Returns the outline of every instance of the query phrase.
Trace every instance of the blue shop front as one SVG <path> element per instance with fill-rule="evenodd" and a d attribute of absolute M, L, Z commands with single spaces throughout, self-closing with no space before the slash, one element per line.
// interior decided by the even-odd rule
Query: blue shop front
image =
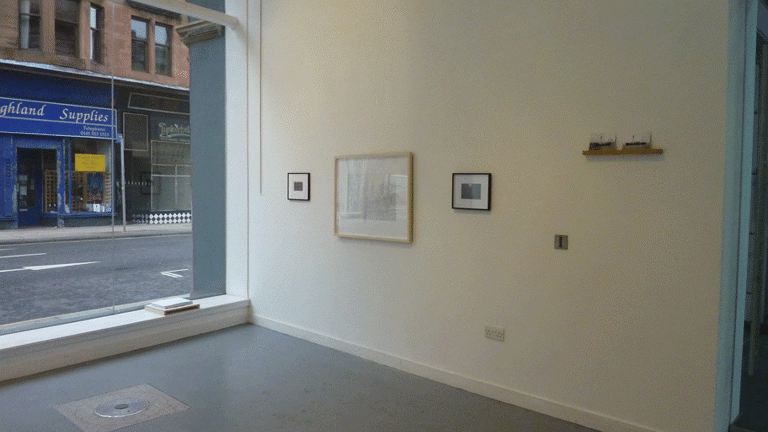
<path fill-rule="evenodd" d="M 113 185 L 113 141 L 115 137 L 115 110 L 107 108 L 10 97 L 0 97 L 0 161 L 3 167 L 3 175 L 0 179 L 0 228 L 14 228 L 30 226 L 55 226 L 94 225 L 111 223 L 114 202 Z"/>

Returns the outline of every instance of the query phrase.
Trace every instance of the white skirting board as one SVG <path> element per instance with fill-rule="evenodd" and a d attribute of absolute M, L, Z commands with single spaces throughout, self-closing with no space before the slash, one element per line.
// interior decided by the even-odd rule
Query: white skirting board
<path fill-rule="evenodd" d="M 596 412 L 581 409 L 479 380 L 379 351 L 364 347 L 326 335 L 261 316 L 253 314 L 250 321 L 254 324 L 365 359 L 435 381 L 543 414 L 605 432 L 660 432 L 650 428 L 615 418 Z"/>

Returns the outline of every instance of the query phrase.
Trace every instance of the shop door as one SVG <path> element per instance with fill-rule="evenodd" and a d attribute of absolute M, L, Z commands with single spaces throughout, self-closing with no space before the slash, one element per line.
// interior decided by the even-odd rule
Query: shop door
<path fill-rule="evenodd" d="M 43 150 L 37 149 L 17 148 L 17 186 L 18 208 L 18 223 L 20 227 L 25 226 L 34 226 L 39 225 L 42 213 L 43 172 L 42 168 L 43 164 Z"/>

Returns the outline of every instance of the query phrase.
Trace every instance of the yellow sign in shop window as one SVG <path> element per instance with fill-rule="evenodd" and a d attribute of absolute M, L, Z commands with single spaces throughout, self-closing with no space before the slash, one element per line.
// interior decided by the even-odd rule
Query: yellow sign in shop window
<path fill-rule="evenodd" d="M 106 167 L 106 155 L 82 154 L 75 154 L 75 171 L 98 172 L 104 172 Z"/>

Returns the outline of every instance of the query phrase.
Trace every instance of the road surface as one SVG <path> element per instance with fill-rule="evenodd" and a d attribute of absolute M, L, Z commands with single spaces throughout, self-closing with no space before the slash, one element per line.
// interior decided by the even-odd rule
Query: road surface
<path fill-rule="evenodd" d="M 192 288 L 192 234 L 149 237 L 133 237 L 104 240 L 71 241 L 0 246 L 0 325 L 33 319 L 94 309 L 176 295 L 188 294 Z"/>

